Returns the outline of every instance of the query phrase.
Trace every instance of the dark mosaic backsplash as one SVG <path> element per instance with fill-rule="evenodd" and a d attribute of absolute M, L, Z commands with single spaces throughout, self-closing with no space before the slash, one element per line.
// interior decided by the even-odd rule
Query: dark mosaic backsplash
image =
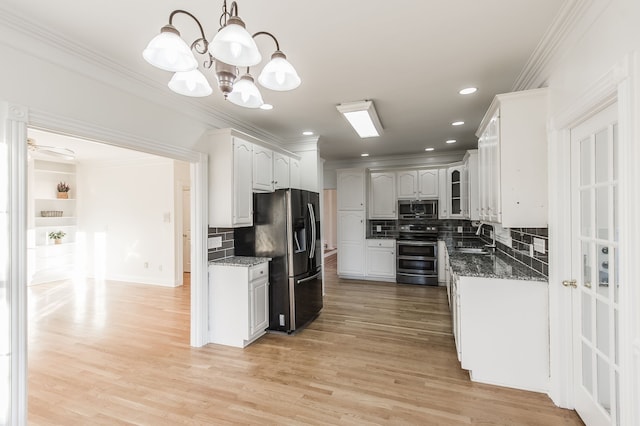
<path fill-rule="evenodd" d="M 510 228 L 511 246 L 496 241 L 497 248 L 508 256 L 541 274 L 548 278 L 549 271 L 548 262 L 549 257 L 548 253 L 549 245 L 547 228 Z M 469 220 L 432 220 L 425 223 L 438 227 L 440 237 L 467 236 L 474 237 L 477 229 Z M 398 234 L 398 224 L 402 221 L 394 220 L 367 220 L 367 236 L 375 238 L 385 237 L 396 238 Z M 544 244 L 544 253 L 534 252 L 532 257 L 530 248 L 533 244 L 535 237 L 542 240 Z M 481 236 L 486 243 L 491 243 L 490 233 L 492 227 L 484 225 Z M 379 225 L 380 231 L 376 230 Z"/>
<path fill-rule="evenodd" d="M 504 253 L 508 256 L 547 277 L 549 274 L 549 256 L 548 251 L 549 247 L 548 232 L 547 228 L 510 228 L 511 246 L 506 245 L 496 240 L 496 248 Z M 531 257 L 531 247 L 534 242 L 534 238 L 542 239 L 544 246 L 544 253 L 540 253 L 534 250 Z M 489 233 L 490 227 L 485 226 L 481 235 L 486 242 L 490 243 L 491 241 Z"/>
<path fill-rule="evenodd" d="M 230 257 L 234 256 L 234 232 L 233 228 L 214 228 L 208 227 L 208 237 L 222 237 L 222 246 L 217 248 L 211 249 L 208 250 L 208 261 L 211 261 Z"/>

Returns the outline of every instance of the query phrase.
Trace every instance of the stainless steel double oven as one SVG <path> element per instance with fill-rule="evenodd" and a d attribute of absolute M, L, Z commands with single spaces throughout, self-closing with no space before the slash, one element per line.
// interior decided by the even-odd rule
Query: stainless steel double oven
<path fill-rule="evenodd" d="M 437 253 L 437 235 L 438 231 L 436 227 L 420 223 L 412 223 L 408 222 L 399 224 L 399 235 L 397 240 L 396 273 L 396 282 L 401 283 L 424 285 L 438 285 Z"/>

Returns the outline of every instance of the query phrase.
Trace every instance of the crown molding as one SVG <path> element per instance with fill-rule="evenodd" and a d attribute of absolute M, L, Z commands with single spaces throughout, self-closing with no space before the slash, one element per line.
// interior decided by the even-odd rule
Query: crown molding
<path fill-rule="evenodd" d="M 159 105 L 200 122 L 206 127 L 219 128 L 233 127 L 255 137 L 277 145 L 282 145 L 281 138 L 216 108 L 205 104 L 204 100 L 174 95 L 166 90 L 166 86 L 150 80 L 147 76 L 128 69 L 117 62 L 91 49 L 77 40 L 72 40 L 53 29 L 45 27 L 38 23 L 16 13 L 9 8 L 0 4 L 0 34 L 8 30 L 12 33 L 10 37 L 0 37 L 0 42 L 12 47 L 20 46 L 20 52 L 24 53 L 117 89 Z"/>
<path fill-rule="evenodd" d="M 346 160 L 327 160 L 324 167 L 328 169 L 351 168 L 371 168 L 392 167 L 397 169 L 406 168 L 433 167 L 437 167 L 462 162 L 466 151 L 450 151 L 448 152 L 434 153 L 426 155 L 402 155 L 371 157 L 365 157 L 360 159 Z"/>
<path fill-rule="evenodd" d="M 517 77 L 513 86 L 512 91 L 518 91 L 532 89 L 541 87 L 545 85 L 552 64 L 559 56 L 560 47 L 574 30 L 596 0 L 565 0 L 560 10 L 552 23 L 528 60 L 523 69 Z"/>

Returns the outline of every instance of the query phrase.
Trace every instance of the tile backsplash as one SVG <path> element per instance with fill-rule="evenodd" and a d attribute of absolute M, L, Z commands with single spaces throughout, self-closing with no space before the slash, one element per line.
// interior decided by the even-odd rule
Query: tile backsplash
<path fill-rule="evenodd" d="M 209 249 L 208 252 L 208 261 L 211 261 L 230 257 L 234 256 L 234 228 L 216 228 L 208 227 L 208 237 L 222 237 L 222 246 L 217 248 Z"/>

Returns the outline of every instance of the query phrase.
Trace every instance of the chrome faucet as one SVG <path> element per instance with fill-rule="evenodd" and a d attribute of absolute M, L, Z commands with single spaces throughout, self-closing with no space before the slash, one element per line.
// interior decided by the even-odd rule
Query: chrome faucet
<path fill-rule="evenodd" d="M 495 235 L 496 237 L 495 227 L 489 223 L 481 222 L 475 234 L 476 236 L 480 236 L 481 232 L 483 225 L 491 226 L 492 230 L 492 243 L 490 244 L 486 244 L 485 247 L 494 250 L 496 249 L 496 242 Z"/>

